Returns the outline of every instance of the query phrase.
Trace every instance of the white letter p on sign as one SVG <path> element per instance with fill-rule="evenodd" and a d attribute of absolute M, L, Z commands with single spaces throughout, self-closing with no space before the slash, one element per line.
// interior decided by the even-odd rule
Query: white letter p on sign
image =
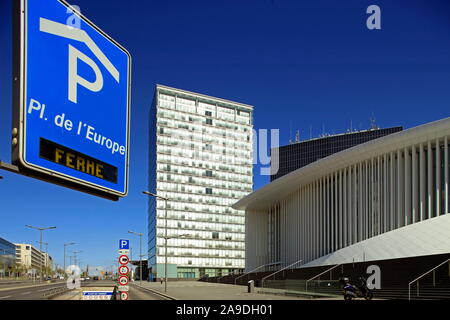
<path fill-rule="evenodd" d="M 69 76 L 68 97 L 73 103 L 77 103 L 77 88 L 78 84 L 93 92 L 99 92 L 103 87 L 103 77 L 101 72 L 99 68 L 95 62 L 86 55 L 69 44 Z M 90 82 L 78 75 L 78 60 L 82 61 L 91 67 L 95 74 L 95 82 Z"/>

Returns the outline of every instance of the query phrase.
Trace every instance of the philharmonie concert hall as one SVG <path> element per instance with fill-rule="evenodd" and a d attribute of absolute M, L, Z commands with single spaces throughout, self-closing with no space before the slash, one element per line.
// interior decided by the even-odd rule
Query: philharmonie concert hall
<path fill-rule="evenodd" d="M 298 277 L 306 279 L 322 270 L 335 266 L 343 266 L 335 271 L 336 276 L 352 276 L 365 274 L 368 265 L 378 265 L 381 270 L 381 281 L 385 286 L 397 284 L 405 288 L 417 277 L 450 257 L 449 173 L 449 164 L 450 118 L 391 133 L 357 145 L 319 159 L 275 179 L 267 185 L 245 197 L 232 206 L 237 210 L 246 210 L 246 272 L 259 269 L 267 271 L 267 266 L 277 266 L 271 270 L 280 270 L 291 265 Z M 441 275 L 449 277 L 449 262 Z"/>

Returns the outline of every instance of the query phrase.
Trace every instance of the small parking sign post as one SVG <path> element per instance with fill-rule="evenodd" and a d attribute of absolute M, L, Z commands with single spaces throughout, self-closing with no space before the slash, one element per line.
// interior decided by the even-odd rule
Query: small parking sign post
<path fill-rule="evenodd" d="M 14 9 L 13 114 L 12 158 L 20 173 L 78 190 L 114 200 L 127 195 L 128 187 L 131 57 L 126 50 L 64 0 L 16 0 Z M 73 16 L 80 21 L 76 26 L 68 23 Z"/>
<path fill-rule="evenodd" d="M 129 279 L 128 275 L 130 270 L 127 265 L 130 261 L 127 254 L 121 254 L 118 259 L 119 264 L 118 271 L 120 275 L 118 279 L 118 291 L 120 292 L 120 296 L 121 300 L 128 300 L 128 296 L 129 286 L 128 288 Z M 128 251 L 130 247 L 129 239 L 119 239 L 119 251 Z"/>

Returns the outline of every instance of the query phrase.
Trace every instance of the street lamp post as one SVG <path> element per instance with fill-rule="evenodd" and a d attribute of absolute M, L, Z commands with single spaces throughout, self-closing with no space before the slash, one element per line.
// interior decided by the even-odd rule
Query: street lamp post
<path fill-rule="evenodd" d="M 26 227 L 38 230 L 39 232 L 40 230 L 40 242 L 39 240 L 40 246 L 40 252 L 42 256 L 42 235 L 44 230 L 54 229 L 56 228 L 55 226 L 49 227 L 37 227 L 29 225 L 26 225 Z M 40 281 L 42 281 L 42 264 L 41 262 L 40 269 Z"/>
<path fill-rule="evenodd" d="M 74 255 L 74 265 L 77 265 L 77 254 L 83 252 L 80 250 L 76 251 L 72 251 Z"/>
<path fill-rule="evenodd" d="M 44 252 L 45 253 L 44 258 L 44 265 L 45 271 L 47 274 L 48 264 L 48 242 L 42 242 L 42 244 L 46 246 L 46 248 Z M 37 242 L 41 244 L 40 240 L 39 242 L 38 240 Z"/>
<path fill-rule="evenodd" d="M 167 204 L 168 198 L 160 196 L 157 196 L 159 195 L 147 191 L 143 191 L 144 194 L 155 197 L 161 199 L 165 201 L 165 237 L 164 235 L 165 243 L 165 292 L 167 292 Z"/>
<path fill-rule="evenodd" d="M 76 244 L 73 242 L 70 243 L 64 243 L 64 279 L 66 276 L 66 247 L 72 245 Z"/>
<path fill-rule="evenodd" d="M 142 239 L 143 233 L 140 233 L 132 231 L 128 231 L 128 233 L 130 233 L 139 236 L 140 242 L 140 248 L 139 252 L 140 252 L 139 258 L 140 262 L 140 284 L 142 287 Z"/>

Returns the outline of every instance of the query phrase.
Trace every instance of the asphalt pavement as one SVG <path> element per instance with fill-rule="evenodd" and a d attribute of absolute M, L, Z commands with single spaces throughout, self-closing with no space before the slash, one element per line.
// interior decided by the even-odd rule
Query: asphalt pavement
<path fill-rule="evenodd" d="M 43 284 L 37 284 L 19 283 L 15 286 L 11 288 L 9 286 L 0 286 L 0 300 L 38 300 L 45 299 L 45 293 L 49 293 L 47 292 L 56 288 L 67 286 L 65 282 L 57 282 L 59 283 Z"/>

